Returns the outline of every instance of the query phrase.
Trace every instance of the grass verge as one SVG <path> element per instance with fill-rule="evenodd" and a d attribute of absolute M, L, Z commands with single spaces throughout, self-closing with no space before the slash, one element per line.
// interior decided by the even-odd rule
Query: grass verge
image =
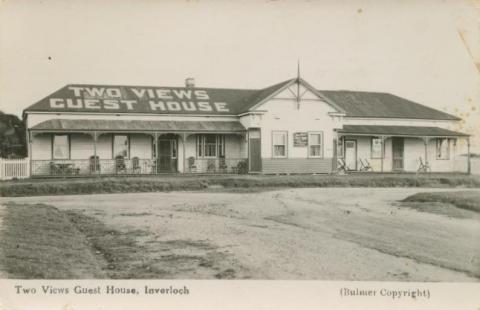
<path fill-rule="evenodd" d="M 146 231 L 141 230 L 123 231 L 112 229 L 96 218 L 77 210 L 60 211 L 54 207 L 42 204 L 29 205 L 9 203 L 3 211 L 2 226 L 0 233 L 0 269 L 8 278 L 25 279 L 71 279 L 94 278 L 123 279 L 163 279 L 182 278 L 229 279 L 237 277 L 237 271 L 243 272 L 242 266 L 237 266 L 230 256 L 204 240 L 170 240 L 160 241 Z"/>
<path fill-rule="evenodd" d="M 104 274 L 98 261 L 91 252 L 88 241 L 71 223 L 69 219 L 62 212 L 51 206 L 41 204 L 33 205 L 25 205 L 8 203 L 4 212 L 0 242 L 0 265 L 10 278 L 25 279 L 55 279 L 78 278 L 103 278 Z"/>
<path fill-rule="evenodd" d="M 468 210 L 480 213 L 480 191 L 456 191 L 454 192 L 432 192 L 418 193 L 408 197 L 401 201 L 403 202 L 414 203 L 422 203 L 435 204 L 437 203 L 450 204 L 460 209 Z"/>
<path fill-rule="evenodd" d="M 28 205 L 9 203 L 6 207 L 6 211 L 3 219 L 0 243 L 0 266 L 7 274 L 8 278 L 27 279 L 71 279 L 94 278 L 126 279 L 133 278 L 160 278 L 164 275 L 163 271 L 158 269 L 143 261 L 141 254 L 144 250 L 137 243 L 135 238 L 146 233 L 137 231 L 125 233 L 110 229 L 97 219 L 85 215 L 77 211 L 70 211 L 62 212 L 54 207 L 42 204 Z"/>
<path fill-rule="evenodd" d="M 8 197 L 23 196 L 60 195 L 79 194 L 112 193 L 145 192 L 187 191 L 213 189 L 231 190 L 246 189 L 254 191 L 260 189 L 268 189 L 286 187 L 433 187 L 480 187 L 480 176 L 445 174 L 420 175 L 410 174 L 354 174 L 346 176 L 330 175 L 284 175 L 276 176 L 254 175 L 219 176 L 165 176 L 100 178 L 78 179 L 54 179 L 10 181 L 0 183 L 0 196 Z"/>
<path fill-rule="evenodd" d="M 143 236 L 149 233 L 138 230 L 124 233 L 107 227 L 104 223 L 95 218 L 85 215 L 79 211 L 69 211 L 64 212 L 71 222 L 85 237 L 90 242 L 91 250 L 96 255 L 97 259 L 103 262 L 102 267 L 104 273 L 111 279 L 128 279 L 135 278 L 139 279 L 146 278 L 161 278 L 165 275 L 163 270 L 154 267 L 149 261 L 144 259 L 141 254 L 145 252 L 145 248 L 136 242 L 136 237 Z"/>

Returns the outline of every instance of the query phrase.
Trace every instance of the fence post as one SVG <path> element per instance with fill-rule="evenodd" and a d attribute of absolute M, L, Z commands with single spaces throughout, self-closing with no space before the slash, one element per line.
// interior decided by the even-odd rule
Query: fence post
<path fill-rule="evenodd" d="M 0 180 L 4 180 L 4 162 L 2 158 L 0 158 Z"/>

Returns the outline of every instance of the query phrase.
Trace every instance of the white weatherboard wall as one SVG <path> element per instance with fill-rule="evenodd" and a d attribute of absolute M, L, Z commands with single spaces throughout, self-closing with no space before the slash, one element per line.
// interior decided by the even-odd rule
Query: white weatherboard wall
<path fill-rule="evenodd" d="M 334 113 L 338 111 L 302 86 L 299 92 L 304 94 L 299 104 L 296 99 L 291 91 L 287 89 L 261 105 L 256 109 L 264 112 L 260 115 L 249 115 L 242 117 L 241 122 L 250 127 L 261 127 L 261 144 L 262 172 L 267 173 L 313 173 L 329 172 L 332 170 L 333 146 L 335 136 L 334 129 L 342 128 L 341 119 L 332 117 L 328 113 Z M 297 132 L 321 132 L 323 136 L 322 146 L 323 156 L 319 158 L 310 158 L 308 154 L 308 147 L 294 147 L 293 135 Z M 272 134 L 275 130 L 287 132 L 287 158 L 273 158 L 272 147 Z"/>
<path fill-rule="evenodd" d="M 458 125 L 458 121 L 447 120 L 405 119 L 379 118 L 353 118 L 345 117 L 343 121 L 345 125 L 374 125 L 397 126 L 416 126 L 437 127 L 446 129 L 455 130 Z M 425 162 L 425 147 L 422 137 L 404 137 L 404 171 L 412 172 L 416 172 L 420 165 L 420 156 Z M 452 139 L 450 147 L 450 157 L 446 160 L 436 158 L 436 139 L 433 138 L 429 140 L 427 149 L 428 161 L 432 171 L 439 172 L 466 171 L 466 169 L 459 169 L 455 163 L 458 162 L 456 149 Z M 353 139 L 357 140 L 357 160 L 361 158 L 368 158 L 374 171 L 381 171 L 381 159 L 371 159 L 371 148 L 370 141 L 371 137 L 348 136 L 347 139 Z M 383 167 L 385 172 L 392 171 L 392 151 L 391 138 L 386 138 L 385 143 L 385 154 Z M 456 144 L 462 143 L 460 138 Z"/>
<path fill-rule="evenodd" d="M 153 141 L 152 136 L 148 135 L 134 134 L 130 134 L 130 158 L 138 157 L 140 159 L 151 159 L 153 154 L 152 149 L 152 145 Z"/>
<path fill-rule="evenodd" d="M 382 171 L 382 162 L 381 158 L 372 158 L 371 153 L 371 137 L 365 136 L 348 136 L 343 138 L 347 140 L 352 140 L 356 141 L 357 145 L 357 171 L 361 168 L 360 160 L 364 161 L 365 164 L 370 163 L 373 171 L 380 172 Z M 387 138 L 384 143 L 385 155 L 383 161 L 383 172 L 391 171 L 392 168 L 391 139 Z M 352 169 L 354 167 L 348 167 Z"/>
<path fill-rule="evenodd" d="M 288 139 L 287 158 L 308 158 L 308 147 L 293 147 L 293 132 L 323 132 L 323 146 L 324 158 L 333 158 L 333 149 L 334 129 L 338 129 L 342 127 L 341 123 L 333 119 L 328 113 L 337 111 L 328 104 L 318 99 L 301 100 L 299 107 L 295 99 L 291 98 L 281 97 L 288 94 L 282 93 L 260 106 L 259 109 L 268 111 L 261 116 L 259 123 L 261 128 L 262 150 L 262 158 L 272 158 L 272 131 L 288 131 Z"/>
<path fill-rule="evenodd" d="M 450 155 L 449 159 L 437 159 L 436 154 L 436 140 L 431 138 L 427 146 L 428 162 L 433 172 L 448 172 L 457 171 L 466 172 L 466 168 L 462 167 L 461 169 L 457 168 L 459 159 L 457 148 L 454 144 L 453 140 L 451 140 L 450 151 Z M 416 172 L 420 165 L 420 156 L 425 163 L 425 148 L 423 139 L 419 138 L 404 138 L 404 171 L 411 172 Z M 344 139 L 357 141 L 357 169 L 360 169 L 360 159 L 369 161 L 374 171 L 379 172 L 381 171 L 381 158 L 371 158 L 371 137 L 363 136 L 349 136 Z M 383 171 L 388 172 L 392 171 L 392 138 L 386 138 L 385 143 L 385 150 L 383 164 Z M 466 166 L 466 157 L 459 157 L 464 160 Z"/>
<path fill-rule="evenodd" d="M 94 145 L 92 136 L 85 134 L 80 134 L 75 133 L 69 134 L 70 138 L 70 160 L 88 160 L 94 153 Z M 141 159 L 152 159 L 152 139 L 150 135 L 130 134 L 130 158 L 137 157 Z M 43 133 L 35 135 L 32 142 L 32 160 L 52 160 L 52 134 Z M 113 134 L 103 134 L 98 137 L 96 149 L 97 156 L 101 159 L 113 159 L 112 147 L 113 138 Z"/>
<path fill-rule="evenodd" d="M 113 157 L 113 151 L 112 147 L 113 139 L 113 135 L 109 134 L 101 134 L 97 139 L 97 156 L 101 159 L 112 159 Z"/>
<path fill-rule="evenodd" d="M 50 160 L 52 157 L 52 138 L 50 134 L 38 134 L 33 137 L 31 145 L 31 159 L 36 160 Z"/>
<path fill-rule="evenodd" d="M 70 134 L 70 155 L 71 159 L 76 159 L 74 160 L 80 159 L 84 160 L 85 159 L 89 159 L 94 153 L 94 149 L 93 138 L 91 135 L 83 134 Z"/>
<path fill-rule="evenodd" d="M 241 158 L 245 158 L 247 157 L 246 148 L 246 144 L 245 139 L 243 136 L 239 135 L 226 135 L 225 138 L 225 156 L 227 159 L 230 158 L 237 159 Z"/>
<path fill-rule="evenodd" d="M 404 163 L 405 172 L 406 171 L 414 172 L 418 170 L 420 162 L 420 156 L 424 162 L 425 160 L 425 147 L 423 139 L 415 138 L 405 138 Z M 456 160 L 455 147 L 452 139 L 450 142 L 450 153 L 448 159 L 438 159 L 436 152 L 436 139 L 430 139 L 427 146 L 428 163 L 432 171 L 437 172 L 450 172 L 455 171 L 455 162 Z"/>

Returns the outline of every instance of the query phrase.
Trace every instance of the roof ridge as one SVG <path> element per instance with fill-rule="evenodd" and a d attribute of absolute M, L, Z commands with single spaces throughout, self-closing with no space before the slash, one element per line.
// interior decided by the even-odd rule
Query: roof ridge
<path fill-rule="evenodd" d="M 381 94 L 385 94 L 394 95 L 394 94 L 387 92 L 374 91 L 356 90 L 348 90 L 344 89 L 330 90 L 322 89 L 324 90 L 316 89 L 320 92 L 345 92 L 362 93 L 366 93 Z"/>
<path fill-rule="evenodd" d="M 134 87 L 143 88 L 158 88 L 179 89 L 185 89 L 189 88 L 185 86 L 170 86 L 148 85 L 123 85 L 117 84 L 95 84 L 75 83 L 69 83 L 61 88 L 72 86 L 101 87 L 123 87 L 136 88 Z M 239 88 L 217 87 L 202 87 L 196 86 L 191 89 L 220 90 L 225 90 L 248 91 L 259 91 L 264 89 L 244 88 Z"/>

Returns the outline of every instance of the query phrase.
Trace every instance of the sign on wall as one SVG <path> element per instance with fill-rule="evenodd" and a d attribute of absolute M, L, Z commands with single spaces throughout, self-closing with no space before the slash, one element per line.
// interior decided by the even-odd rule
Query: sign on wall
<path fill-rule="evenodd" d="M 308 146 L 308 136 L 307 132 L 294 132 L 293 135 L 293 146 L 296 147 L 304 147 Z"/>

